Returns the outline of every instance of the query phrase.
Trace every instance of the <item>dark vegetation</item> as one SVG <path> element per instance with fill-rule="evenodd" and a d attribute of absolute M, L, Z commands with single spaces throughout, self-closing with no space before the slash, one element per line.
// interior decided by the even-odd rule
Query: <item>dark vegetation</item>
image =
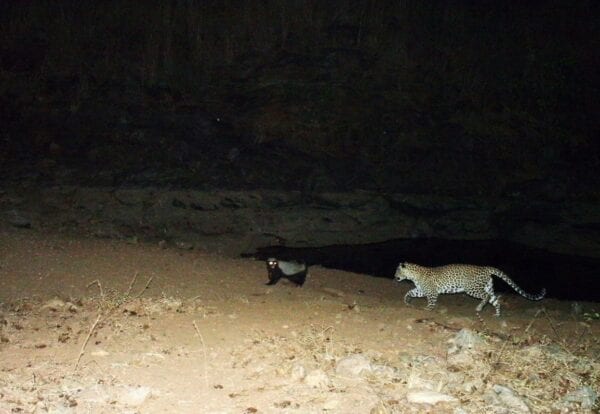
<path fill-rule="evenodd" d="M 599 5 L 593 1 L 500 2 L 496 1 L 235 1 L 177 1 L 145 2 L 128 0 L 99 2 L 0 2 L 0 174 L 6 178 L 120 185 L 131 183 L 204 187 L 338 189 L 364 188 L 397 191 L 505 195 L 528 193 L 537 197 L 598 197 L 600 159 L 598 85 L 599 49 Z"/>

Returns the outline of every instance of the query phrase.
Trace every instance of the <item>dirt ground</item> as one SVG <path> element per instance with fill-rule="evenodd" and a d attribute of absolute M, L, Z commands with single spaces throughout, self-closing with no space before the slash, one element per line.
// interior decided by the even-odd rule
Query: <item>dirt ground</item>
<path fill-rule="evenodd" d="M 268 287 L 264 262 L 226 257 L 205 251 L 106 239 L 80 238 L 7 227 L 0 230 L 0 413 L 363 413 L 594 412 L 599 385 L 600 325 L 593 312 L 600 310 L 597 303 L 571 303 L 548 299 L 534 303 L 515 295 L 503 295 L 503 316 L 497 319 L 488 305 L 479 319 L 475 312 L 476 300 L 462 295 L 442 295 L 434 312 L 423 311 L 424 300 L 414 300 L 413 306 L 406 306 L 401 299 L 412 284 L 311 266 L 309 278 L 302 289 L 283 281 Z M 476 339 L 471 345 L 457 344 L 459 332 L 473 334 Z"/>

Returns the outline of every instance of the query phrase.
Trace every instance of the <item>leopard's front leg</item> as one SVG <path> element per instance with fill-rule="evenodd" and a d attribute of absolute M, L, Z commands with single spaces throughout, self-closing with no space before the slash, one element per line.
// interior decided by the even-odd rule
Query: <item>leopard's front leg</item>
<path fill-rule="evenodd" d="M 423 292 L 417 287 L 416 287 L 408 291 L 404 297 L 404 300 L 405 304 L 410 305 L 410 301 L 411 299 L 417 297 L 415 298 L 423 297 L 425 296 Z"/>

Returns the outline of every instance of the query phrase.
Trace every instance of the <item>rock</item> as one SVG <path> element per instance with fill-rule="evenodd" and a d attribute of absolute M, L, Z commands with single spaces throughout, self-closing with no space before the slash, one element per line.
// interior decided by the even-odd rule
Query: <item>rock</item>
<path fill-rule="evenodd" d="M 178 249 L 185 250 L 193 250 L 194 246 L 192 243 L 180 241 L 178 242 L 175 243 L 175 244 Z"/>
<path fill-rule="evenodd" d="M 43 310 L 49 310 L 55 312 L 63 309 L 67 306 L 65 302 L 57 298 L 53 298 L 55 299 L 48 300 L 42 307 Z"/>
<path fill-rule="evenodd" d="M 338 407 L 340 403 L 339 399 L 335 398 L 328 398 L 322 405 L 322 409 L 328 411 L 334 410 Z"/>
<path fill-rule="evenodd" d="M 413 375 L 409 374 L 407 382 L 407 386 L 409 389 L 422 390 L 426 390 L 435 391 L 439 386 L 439 380 L 432 379 L 422 378 L 418 375 Z"/>
<path fill-rule="evenodd" d="M 581 315 L 583 312 L 583 306 L 578 302 L 572 302 L 571 305 L 571 313 L 572 315 L 577 317 Z"/>
<path fill-rule="evenodd" d="M 94 351 L 91 352 L 91 354 L 92 356 L 97 357 L 105 357 L 110 355 L 109 352 L 106 351 L 102 349 Z"/>
<path fill-rule="evenodd" d="M 306 370 L 304 366 L 297 364 L 298 365 L 294 365 L 291 371 L 291 376 L 292 380 L 296 381 L 300 381 L 304 379 L 306 376 Z"/>
<path fill-rule="evenodd" d="M 330 379 L 325 372 L 319 369 L 316 369 L 307 374 L 305 378 L 304 377 L 304 382 L 309 386 L 313 388 L 327 388 L 331 383 Z"/>
<path fill-rule="evenodd" d="M 467 381 L 462 384 L 462 388 L 465 393 L 469 393 L 470 394 L 483 389 L 484 385 L 483 381 L 479 379 L 476 379 L 471 381 Z"/>
<path fill-rule="evenodd" d="M 169 297 L 164 297 L 157 301 L 135 301 L 127 304 L 126 309 L 131 316 L 137 315 L 139 316 L 147 314 L 160 313 L 167 311 L 184 312 L 182 300 Z"/>
<path fill-rule="evenodd" d="M 372 373 L 383 379 L 390 379 L 397 378 L 398 376 L 397 370 L 393 367 L 386 365 L 372 365 Z"/>
<path fill-rule="evenodd" d="M 425 404 L 429 404 L 434 405 L 440 402 L 458 402 L 457 398 L 449 395 L 440 393 L 435 391 L 427 390 L 415 390 L 407 392 L 406 398 L 409 403 Z"/>
<path fill-rule="evenodd" d="M 113 224 L 126 233 L 187 240 L 199 246 L 205 236 L 218 236 L 229 242 L 229 237 L 283 240 L 288 244 L 311 247 L 335 244 L 360 244 L 395 238 L 437 237 L 466 240 L 495 238 L 499 228 L 503 228 L 503 237 L 511 241 L 563 253 L 572 252 L 597 257 L 600 245 L 590 224 L 598 223 L 597 202 L 559 202 L 539 201 L 532 208 L 531 203 L 508 198 L 501 199 L 482 197 L 467 199 L 434 195 L 380 194 L 362 191 L 328 193 L 322 192 L 311 193 L 313 204 L 302 204 L 300 192 L 261 190 L 231 191 L 158 190 L 153 187 L 121 186 L 116 192 L 113 188 L 56 186 L 43 189 L 43 196 L 34 199 L 13 195 L 6 189 L 1 201 L 11 209 L 6 216 L 12 225 L 26 228 L 36 225 L 32 218 L 43 217 L 43 225 L 52 225 L 57 218 L 74 220 L 79 217 L 93 217 L 95 223 Z M 95 231 L 98 237 L 122 238 L 121 234 L 108 228 Z M 136 186 L 156 181 L 157 177 L 134 174 Z M 126 183 L 123 178 L 110 175 L 99 180 Z M 55 209 L 62 211 L 56 218 L 46 213 Z M 556 223 L 555 217 L 560 217 L 562 225 Z M 94 233 L 91 221 L 87 229 Z M 366 227 L 370 231 L 356 231 Z"/>
<path fill-rule="evenodd" d="M 349 377 L 356 377 L 368 373 L 372 372 L 372 367 L 369 359 L 364 356 L 360 354 L 354 354 L 339 360 L 336 366 L 335 371 L 337 375 Z"/>
<path fill-rule="evenodd" d="M 598 400 L 598 395 L 590 386 L 584 386 L 580 388 L 567 394 L 563 397 L 563 401 L 569 403 L 578 403 L 582 409 L 592 409 L 596 403 L 597 398 Z"/>
<path fill-rule="evenodd" d="M 469 370 L 475 365 L 477 361 L 473 353 L 468 351 L 453 353 L 449 353 L 447 360 L 447 366 L 448 370 L 455 372 L 460 371 Z"/>
<path fill-rule="evenodd" d="M 450 354 L 458 352 L 463 349 L 468 349 L 470 350 L 475 349 L 483 345 L 485 342 L 479 335 L 472 331 L 468 329 L 463 328 L 453 338 L 448 341 L 451 345 L 448 351 Z"/>
<path fill-rule="evenodd" d="M 173 198 L 171 203 L 173 207 L 178 208 L 183 208 L 183 209 L 187 208 L 186 204 L 182 201 L 177 198 Z"/>
<path fill-rule="evenodd" d="M 77 390 L 76 396 L 78 400 L 86 405 L 105 404 L 110 398 L 111 393 L 110 387 L 100 384 L 96 384 L 91 386 L 82 388 Z M 74 385 L 73 387 L 77 389 Z"/>
<path fill-rule="evenodd" d="M 370 411 L 369 414 L 389 414 L 390 412 L 389 408 L 387 406 L 383 401 L 379 401 Z"/>
<path fill-rule="evenodd" d="M 153 200 L 153 190 L 144 188 L 129 188 L 125 189 L 119 189 L 114 192 L 113 195 L 120 205 L 131 207 L 136 206 L 142 206 L 149 203 Z"/>
<path fill-rule="evenodd" d="M 141 405 L 151 396 L 152 392 L 150 387 L 143 386 L 137 387 L 130 386 L 124 388 L 119 394 L 118 401 L 126 405 L 134 407 L 138 407 Z"/>
<path fill-rule="evenodd" d="M 17 228 L 31 228 L 31 221 L 19 212 L 15 210 L 12 210 L 6 214 L 8 223 L 13 226 Z"/>
<path fill-rule="evenodd" d="M 530 358 L 536 359 L 543 358 L 551 358 L 559 362 L 567 364 L 572 362 L 574 358 L 573 355 L 567 352 L 560 346 L 556 344 L 550 344 L 548 345 L 533 345 L 523 349 L 521 352 L 525 355 Z"/>
<path fill-rule="evenodd" d="M 461 331 L 448 341 L 450 345 L 448 349 L 447 365 L 447 369 L 454 372 L 462 371 L 471 369 L 481 361 L 479 354 L 479 350 L 485 342 L 479 335 L 474 332 L 467 329 L 462 329 Z"/>
<path fill-rule="evenodd" d="M 127 237 L 125 238 L 125 242 L 129 244 L 139 244 L 139 240 L 137 236 L 130 236 L 132 237 Z"/>
<path fill-rule="evenodd" d="M 161 298 L 160 303 L 163 305 L 164 309 L 171 311 L 176 311 L 181 309 L 183 305 L 183 301 L 181 299 L 177 299 L 172 297 L 165 297 Z"/>
<path fill-rule="evenodd" d="M 510 413 L 524 414 L 531 413 L 529 406 L 525 403 L 523 399 L 516 395 L 516 393 L 510 388 L 497 384 L 492 387 L 492 392 L 486 394 L 486 400 L 490 400 L 487 402 L 496 405 L 500 405 L 508 409 Z"/>
<path fill-rule="evenodd" d="M 322 288 L 322 289 L 324 292 L 329 294 L 334 297 L 340 297 L 340 298 L 345 296 L 344 292 L 341 291 L 337 289 L 326 287 Z"/>
<path fill-rule="evenodd" d="M 102 239 L 124 239 L 125 237 L 121 231 L 114 225 L 110 223 L 97 223 L 91 231 L 91 233 L 94 237 Z"/>

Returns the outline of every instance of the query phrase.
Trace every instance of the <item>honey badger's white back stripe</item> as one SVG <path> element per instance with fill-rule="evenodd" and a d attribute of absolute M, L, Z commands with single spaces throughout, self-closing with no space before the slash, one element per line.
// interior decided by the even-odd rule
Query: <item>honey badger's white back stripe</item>
<path fill-rule="evenodd" d="M 268 258 L 268 262 L 277 262 L 279 269 L 286 275 L 292 275 L 306 270 L 306 266 L 304 263 L 300 263 L 293 261 L 283 261 L 272 258 Z"/>

